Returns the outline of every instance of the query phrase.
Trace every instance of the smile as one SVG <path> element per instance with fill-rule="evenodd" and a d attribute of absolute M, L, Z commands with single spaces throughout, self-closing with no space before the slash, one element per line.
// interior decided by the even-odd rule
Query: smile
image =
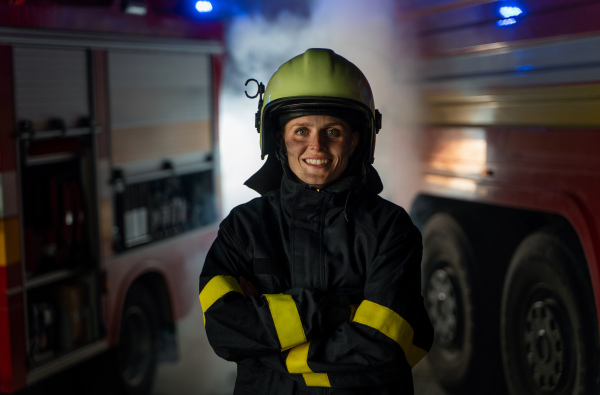
<path fill-rule="evenodd" d="M 327 159 L 305 159 L 304 161 L 309 164 L 314 165 L 320 165 L 327 164 L 331 162 L 331 160 Z"/>

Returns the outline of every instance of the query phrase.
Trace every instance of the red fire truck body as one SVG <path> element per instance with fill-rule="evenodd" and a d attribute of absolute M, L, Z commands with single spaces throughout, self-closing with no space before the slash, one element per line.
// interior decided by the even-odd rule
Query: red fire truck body
<path fill-rule="evenodd" d="M 217 109 L 223 47 L 223 22 L 189 16 L 174 5 L 178 2 L 14 0 L 0 4 L 0 393 L 12 393 L 109 350 L 116 350 L 115 369 L 125 390 L 141 394 L 150 388 L 158 359 L 176 359 L 176 324 L 197 302 L 197 279 L 206 253 L 215 236 L 218 215 Z"/>
<path fill-rule="evenodd" d="M 408 2 L 406 10 L 415 26 L 420 53 L 419 86 L 423 101 L 423 126 L 421 143 L 422 183 L 412 206 L 412 214 L 424 233 L 423 292 L 436 333 L 436 343 L 428 358 L 440 383 L 448 390 L 463 393 L 557 394 L 598 392 L 600 269 L 600 87 L 600 4 L 596 1 L 475 0 L 471 1 L 430 1 Z"/>

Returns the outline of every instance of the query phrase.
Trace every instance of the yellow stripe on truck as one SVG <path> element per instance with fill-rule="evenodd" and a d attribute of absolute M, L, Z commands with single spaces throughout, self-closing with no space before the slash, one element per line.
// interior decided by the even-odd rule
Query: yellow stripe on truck
<path fill-rule="evenodd" d="M 456 126 L 460 125 L 483 126 L 491 125 L 496 126 L 540 126 L 563 127 L 597 127 L 600 123 L 600 83 L 591 83 L 589 84 L 565 84 L 557 86 L 550 86 L 502 89 L 494 88 L 487 88 L 478 89 L 476 94 L 466 91 L 446 91 L 442 93 L 433 93 L 426 96 L 425 105 L 423 110 L 424 120 L 428 125 L 443 126 Z"/>
<path fill-rule="evenodd" d="M 205 313 L 216 301 L 229 292 L 237 292 L 243 295 L 243 293 L 238 281 L 233 277 L 220 275 L 212 278 L 206 285 L 200 293 L 199 297 L 203 312 L 204 323 L 206 324 Z"/>
<path fill-rule="evenodd" d="M 291 349 L 286 360 L 286 365 L 289 373 L 296 374 L 302 374 L 307 386 L 312 387 L 331 387 L 327 373 L 314 373 L 307 364 L 310 341 L 297 346 Z"/>
<path fill-rule="evenodd" d="M 21 261 L 20 248 L 19 221 L 17 217 L 6 219 L 0 219 L 0 267 L 4 267 L 14 263 L 18 263 Z"/>
<path fill-rule="evenodd" d="M 373 328 L 397 342 L 403 350 L 408 363 L 413 368 L 428 352 L 418 347 L 413 344 L 414 331 L 411 325 L 402 317 L 392 310 L 386 307 L 370 301 L 364 300 L 359 306 L 354 317 L 353 321 Z"/>
<path fill-rule="evenodd" d="M 273 294 L 269 295 L 265 295 L 269 306 L 275 327 L 280 343 L 282 351 L 306 342 L 307 341 L 300 317 L 294 300 L 290 295 L 282 294 Z"/>

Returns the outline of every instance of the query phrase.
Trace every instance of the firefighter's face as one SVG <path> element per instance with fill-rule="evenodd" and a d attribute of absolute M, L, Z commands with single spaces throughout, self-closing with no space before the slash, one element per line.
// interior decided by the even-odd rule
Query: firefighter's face
<path fill-rule="evenodd" d="M 288 121 L 284 128 L 283 138 L 290 168 L 297 178 L 301 181 L 316 188 L 321 188 L 338 179 L 347 167 L 351 156 L 357 146 L 359 138 L 358 133 L 352 131 L 350 125 L 342 119 L 326 115 L 309 115 L 296 118 Z"/>

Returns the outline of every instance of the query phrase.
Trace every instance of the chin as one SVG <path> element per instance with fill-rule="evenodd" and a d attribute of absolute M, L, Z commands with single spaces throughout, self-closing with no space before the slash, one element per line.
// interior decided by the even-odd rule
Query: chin
<path fill-rule="evenodd" d="M 302 177 L 298 177 L 302 182 L 313 187 L 317 188 L 321 188 L 335 181 L 340 178 L 340 175 L 334 175 L 330 173 L 326 174 L 313 174 L 315 173 L 310 174 L 304 173 Z"/>
<path fill-rule="evenodd" d="M 334 180 L 324 179 L 319 179 L 311 178 L 304 181 L 304 182 L 309 185 L 316 188 L 321 188 L 331 183 Z"/>

